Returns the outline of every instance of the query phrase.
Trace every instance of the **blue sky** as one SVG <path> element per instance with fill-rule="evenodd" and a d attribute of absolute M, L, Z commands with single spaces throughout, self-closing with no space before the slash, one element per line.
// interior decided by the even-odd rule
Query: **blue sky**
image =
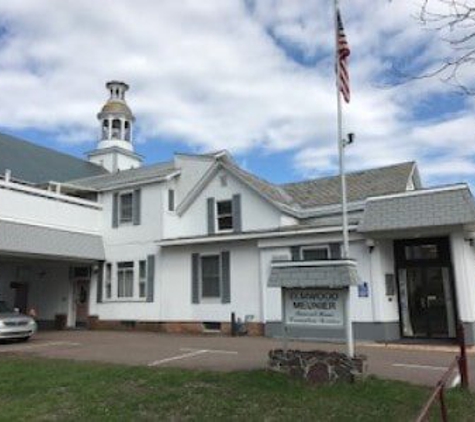
<path fill-rule="evenodd" d="M 335 98 L 332 55 L 334 38 L 331 0 L 186 0 L 182 1 L 124 0 L 17 0 L 0 4 L 0 130 L 78 156 L 94 148 L 99 132 L 96 114 L 108 96 L 104 86 L 106 80 L 117 79 L 129 82 L 128 102 L 136 116 L 136 149 L 150 163 L 171 159 L 173 152 L 203 152 L 227 148 L 245 168 L 271 181 L 284 182 L 336 173 Z M 434 34 L 421 28 L 413 17 L 421 0 L 340 0 L 347 36 L 352 50 L 350 62 L 352 103 L 344 108 L 345 132 L 355 132 L 358 140 L 348 151 L 348 167 L 353 170 L 417 159 L 426 184 L 436 184 L 475 180 L 475 130 L 474 99 L 461 96 L 435 78 L 390 88 L 385 85 L 396 78 L 392 68 L 394 63 L 406 70 L 430 69 L 439 58 L 447 54 L 446 48 Z"/>

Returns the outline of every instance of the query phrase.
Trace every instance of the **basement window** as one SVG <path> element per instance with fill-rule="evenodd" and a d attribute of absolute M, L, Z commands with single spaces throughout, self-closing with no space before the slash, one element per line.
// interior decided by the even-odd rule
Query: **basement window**
<path fill-rule="evenodd" d="M 221 330 L 221 323 L 219 322 L 203 322 L 203 325 L 204 331 L 209 332 L 220 332 Z"/>

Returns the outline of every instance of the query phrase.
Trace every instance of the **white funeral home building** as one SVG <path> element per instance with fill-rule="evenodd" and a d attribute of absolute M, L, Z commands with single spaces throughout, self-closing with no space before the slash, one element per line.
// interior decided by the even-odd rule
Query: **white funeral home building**
<path fill-rule="evenodd" d="M 341 217 L 339 179 L 334 177 L 277 185 L 263 180 L 239 167 L 227 151 L 200 155 L 176 154 L 171 162 L 143 166 L 133 147 L 134 116 L 125 101 L 126 83 L 108 82 L 110 97 L 98 115 L 102 133 L 96 149 L 83 160 L 4 135 L 0 135 L 0 298 L 25 312 L 35 309 L 40 326 L 64 325 L 71 327 L 142 329 L 169 332 L 229 332 L 231 312 L 246 323 L 249 335 L 281 336 L 281 291 L 270 283 L 271 277 L 311 278 L 313 267 L 339 260 L 341 252 Z M 475 204 L 468 184 L 423 188 L 415 162 L 407 162 L 347 174 L 351 257 L 357 261 L 359 283 L 350 289 L 354 335 L 359 340 L 391 341 L 403 338 L 454 338 L 456 320 L 464 322 L 469 343 L 475 343 Z M 337 325 L 314 329 L 298 324 L 290 329 L 304 337 L 334 340 L 344 339 L 343 327 Z"/>

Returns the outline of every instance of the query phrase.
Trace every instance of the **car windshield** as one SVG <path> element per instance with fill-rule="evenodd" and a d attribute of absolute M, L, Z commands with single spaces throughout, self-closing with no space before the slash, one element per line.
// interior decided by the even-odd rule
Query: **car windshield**
<path fill-rule="evenodd" d="M 0 313 L 9 313 L 13 312 L 13 309 L 4 301 L 0 301 Z"/>

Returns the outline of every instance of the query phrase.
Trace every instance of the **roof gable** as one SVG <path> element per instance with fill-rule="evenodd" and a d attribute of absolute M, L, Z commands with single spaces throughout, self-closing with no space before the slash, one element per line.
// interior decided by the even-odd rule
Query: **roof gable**
<path fill-rule="evenodd" d="M 228 172 L 235 177 L 250 189 L 279 210 L 293 214 L 293 210 L 291 207 L 291 198 L 282 190 L 278 187 L 267 182 L 245 171 L 232 162 L 230 159 L 224 157 L 217 159 L 214 165 L 207 171 L 196 185 L 190 190 L 188 194 L 177 207 L 177 212 L 180 216 L 190 207 L 200 194 L 217 174 L 222 169 Z"/>

